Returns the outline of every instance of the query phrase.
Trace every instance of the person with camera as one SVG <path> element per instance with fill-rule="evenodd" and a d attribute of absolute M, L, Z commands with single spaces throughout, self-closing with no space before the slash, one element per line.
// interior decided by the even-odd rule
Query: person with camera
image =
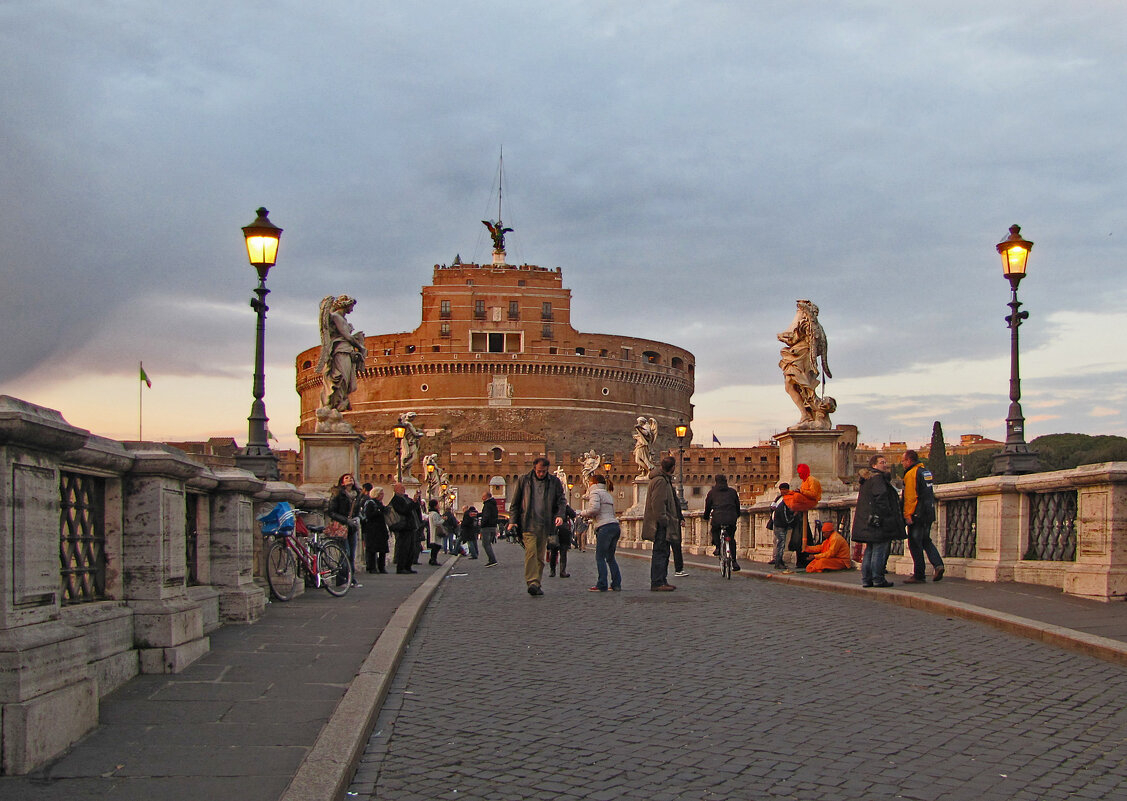
<path fill-rule="evenodd" d="M 854 541 L 867 543 L 861 566 L 862 587 L 891 588 L 894 584 L 886 579 L 885 572 L 892 541 L 905 538 L 904 524 L 901 512 L 899 495 L 890 482 L 891 468 L 884 454 L 876 454 L 868 461 L 873 474 L 861 486 L 858 493 L 853 536 Z"/>

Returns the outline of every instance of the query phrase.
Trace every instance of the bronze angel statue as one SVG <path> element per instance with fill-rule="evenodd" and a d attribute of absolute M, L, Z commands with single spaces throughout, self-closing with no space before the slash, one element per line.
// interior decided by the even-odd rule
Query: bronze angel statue
<path fill-rule="evenodd" d="M 488 229 L 492 238 L 495 252 L 503 252 L 505 249 L 505 241 L 504 243 L 505 234 L 514 231 L 509 227 L 503 227 L 503 223 L 499 220 L 495 223 L 485 220 L 481 221 Z"/>

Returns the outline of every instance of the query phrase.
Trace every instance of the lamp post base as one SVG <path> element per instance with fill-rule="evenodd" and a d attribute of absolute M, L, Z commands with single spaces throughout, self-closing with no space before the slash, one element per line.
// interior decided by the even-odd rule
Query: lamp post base
<path fill-rule="evenodd" d="M 1023 445 L 1019 446 L 1009 446 L 993 458 L 992 475 L 1018 475 L 1039 472 L 1041 468 L 1036 452 L 1028 450 L 1028 446 Z"/>
<path fill-rule="evenodd" d="M 249 446 L 240 450 L 235 456 L 236 467 L 251 473 L 260 479 L 267 481 L 277 481 L 280 477 L 277 456 L 268 447 L 256 446 Z"/>

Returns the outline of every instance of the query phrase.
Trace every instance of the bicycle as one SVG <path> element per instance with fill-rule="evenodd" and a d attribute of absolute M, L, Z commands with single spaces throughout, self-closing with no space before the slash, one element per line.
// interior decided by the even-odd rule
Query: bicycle
<path fill-rule="evenodd" d="M 281 511 L 272 531 L 266 531 L 267 523 L 263 525 L 265 535 L 275 537 L 266 555 L 266 577 L 272 593 L 280 601 L 288 601 L 296 595 L 298 584 L 307 575 L 315 587 L 323 586 L 332 596 L 339 597 L 348 592 L 352 579 L 352 569 L 346 548 L 334 538 L 321 540 L 319 536 L 325 528 L 307 525 L 290 509 Z M 299 537 L 308 533 L 308 545 Z"/>
<path fill-rule="evenodd" d="M 733 562 L 732 555 L 732 545 L 733 541 L 732 534 L 728 526 L 722 526 L 720 532 L 720 554 L 719 558 L 722 578 L 731 579 Z"/>

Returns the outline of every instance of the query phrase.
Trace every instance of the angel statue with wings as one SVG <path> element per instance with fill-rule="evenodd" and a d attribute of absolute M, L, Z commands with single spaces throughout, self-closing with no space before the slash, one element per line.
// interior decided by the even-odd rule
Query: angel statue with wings
<path fill-rule="evenodd" d="M 784 346 L 781 350 L 779 366 L 783 370 L 785 390 L 801 412 L 800 421 L 789 428 L 800 429 L 831 429 L 829 414 L 836 410 L 836 403 L 833 398 L 818 394 L 820 383 L 819 363 L 826 378 L 832 378 L 827 361 L 828 346 L 825 332 L 818 319 L 819 308 L 809 300 L 798 300 L 796 314 L 789 328 L 776 336 Z"/>
<path fill-rule="evenodd" d="M 499 220 L 495 223 L 484 220 L 482 222 L 488 229 L 492 238 L 494 247 L 494 252 L 501 253 L 505 251 L 505 241 L 504 243 L 505 234 L 514 231 L 509 227 L 503 227 L 503 223 Z"/>
<path fill-rule="evenodd" d="M 322 377 L 321 407 L 318 411 L 318 420 L 332 424 L 331 417 L 342 425 L 341 413 L 351 408 L 349 397 L 357 388 L 357 375 L 367 355 L 363 332 L 355 332 L 346 318 L 356 305 L 356 300 L 346 295 L 325 297 L 320 303 L 319 324 L 322 343 L 318 369 Z"/>

